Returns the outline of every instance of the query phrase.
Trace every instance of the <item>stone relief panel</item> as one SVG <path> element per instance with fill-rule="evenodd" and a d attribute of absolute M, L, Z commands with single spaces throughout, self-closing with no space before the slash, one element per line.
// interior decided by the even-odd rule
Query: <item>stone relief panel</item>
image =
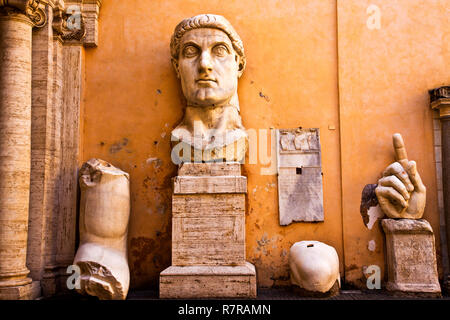
<path fill-rule="evenodd" d="M 304 129 L 299 128 L 295 129 L 281 129 L 277 130 L 277 152 L 278 186 L 279 210 L 280 225 L 288 225 L 294 222 L 317 222 L 324 221 L 323 200 L 322 170 L 321 165 L 321 152 L 319 130 L 318 128 Z"/>

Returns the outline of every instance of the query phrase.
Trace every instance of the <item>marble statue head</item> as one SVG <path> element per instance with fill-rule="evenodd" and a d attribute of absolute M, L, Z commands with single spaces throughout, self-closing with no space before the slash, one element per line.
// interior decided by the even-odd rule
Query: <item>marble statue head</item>
<path fill-rule="evenodd" d="M 171 39 L 171 50 L 172 62 L 178 76 L 181 80 L 182 89 L 189 105 L 196 106 L 205 106 L 233 104 L 232 100 L 237 90 L 237 81 L 244 71 L 246 62 L 242 40 L 229 22 L 223 16 L 208 14 L 202 14 L 184 20 L 177 25 Z"/>
<path fill-rule="evenodd" d="M 223 159 L 227 161 L 242 161 L 245 155 L 247 134 L 240 118 L 240 109 L 237 91 L 238 81 L 247 65 L 242 41 L 228 20 L 219 15 L 203 14 L 182 20 L 176 27 L 172 36 L 170 45 L 171 53 L 171 60 L 181 84 L 182 90 L 187 102 L 184 118 L 181 122 L 172 132 L 172 142 L 176 142 L 178 147 L 183 149 L 183 155 L 181 160 L 174 163 L 193 161 L 198 162 L 215 161 Z M 193 152 L 184 152 L 189 148 Z"/>

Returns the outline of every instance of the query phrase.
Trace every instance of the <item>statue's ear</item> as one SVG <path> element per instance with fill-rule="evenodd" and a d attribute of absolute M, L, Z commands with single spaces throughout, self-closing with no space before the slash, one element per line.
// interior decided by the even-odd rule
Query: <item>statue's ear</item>
<path fill-rule="evenodd" d="M 238 74 L 238 78 L 240 78 L 242 76 L 244 69 L 243 64 L 239 64 Z"/>
<path fill-rule="evenodd" d="M 178 77 L 180 80 L 180 76 L 179 67 L 178 60 L 177 60 L 173 58 L 172 57 L 171 61 L 177 75 L 177 79 Z"/>
<path fill-rule="evenodd" d="M 238 77 L 239 79 L 242 75 L 245 68 L 245 65 L 243 60 L 237 55 L 234 57 L 236 57 L 236 61 L 238 64 Z"/>

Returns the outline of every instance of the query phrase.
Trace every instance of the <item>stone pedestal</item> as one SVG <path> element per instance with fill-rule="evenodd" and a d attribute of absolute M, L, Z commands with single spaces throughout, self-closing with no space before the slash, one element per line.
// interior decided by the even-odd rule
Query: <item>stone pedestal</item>
<path fill-rule="evenodd" d="M 178 171 L 178 176 L 174 178 L 174 191 L 172 203 L 172 266 L 163 271 L 160 275 L 160 298 L 196 298 L 235 297 L 252 298 L 256 297 L 256 273 L 253 265 L 245 261 L 245 195 L 247 187 L 246 177 L 241 176 L 240 163 L 186 163 L 181 165 Z"/>
<path fill-rule="evenodd" d="M 440 295 L 441 290 L 438 278 L 436 259 L 435 239 L 433 231 L 429 223 L 425 220 L 397 219 L 383 219 L 382 226 L 386 236 L 387 265 L 388 269 L 388 281 L 385 288 L 389 291 L 408 293 L 423 293 Z"/>
<path fill-rule="evenodd" d="M 26 266 L 30 176 L 31 124 L 31 61 L 32 23 L 30 19 L 20 12 L 0 7 L 0 46 L 1 50 L 0 69 L 0 211 L 0 299 L 32 299 L 32 279 L 28 277 L 29 271 Z"/>

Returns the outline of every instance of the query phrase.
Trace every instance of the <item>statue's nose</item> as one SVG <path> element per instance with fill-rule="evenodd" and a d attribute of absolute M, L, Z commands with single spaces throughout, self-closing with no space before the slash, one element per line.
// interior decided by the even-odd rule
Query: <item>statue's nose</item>
<path fill-rule="evenodd" d="M 211 72 L 213 68 L 213 66 L 211 56 L 208 51 L 205 51 L 201 54 L 200 58 L 199 67 L 199 71 L 200 73 L 207 72 Z"/>

